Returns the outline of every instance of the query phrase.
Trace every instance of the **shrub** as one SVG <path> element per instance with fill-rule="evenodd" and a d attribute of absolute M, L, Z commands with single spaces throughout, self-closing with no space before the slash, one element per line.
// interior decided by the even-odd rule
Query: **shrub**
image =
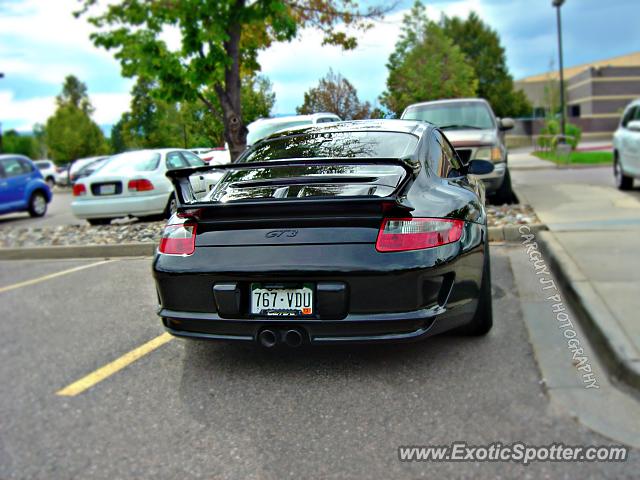
<path fill-rule="evenodd" d="M 582 130 L 577 125 L 569 123 L 565 123 L 565 135 L 570 136 L 567 140 L 567 143 L 571 146 L 571 150 L 575 150 L 581 138 Z M 544 126 L 541 130 L 541 135 L 545 135 L 554 136 L 560 134 L 560 124 L 558 120 L 554 119 L 547 119 Z M 543 137 L 542 136 L 538 138 L 538 145 L 544 149 L 551 150 L 555 150 L 557 146 L 557 138 Z"/>

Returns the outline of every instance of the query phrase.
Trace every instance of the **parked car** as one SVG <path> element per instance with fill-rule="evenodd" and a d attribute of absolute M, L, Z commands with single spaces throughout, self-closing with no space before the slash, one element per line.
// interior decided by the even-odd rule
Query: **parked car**
<path fill-rule="evenodd" d="M 151 217 L 164 216 L 168 218 L 176 209 L 176 203 L 172 185 L 166 176 L 167 170 L 206 165 L 199 157 L 185 149 L 157 149 L 123 153 L 109 158 L 108 162 L 90 176 L 78 179 L 73 186 L 74 200 L 71 205 L 72 211 L 76 217 L 87 220 L 92 224 L 107 224 L 114 218 L 130 216 L 141 217 Z M 215 185 L 222 174 L 218 171 L 210 174 L 197 176 L 192 179 L 192 186 L 197 195 L 203 195 Z"/>
<path fill-rule="evenodd" d="M 315 125 L 279 132 L 253 145 L 234 164 L 224 166 L 225 174 L 210 194 L 200 199 L 190 194 L 189 178 L 214 167 L 169 171 L 178 197 L 177 214 L 172 216 L 164 231 L 152 266 L 160 302 L 159 314 L 167 330 L 176 336 L 256 343 L 268 348 L 281 344 L 293 347 L 306 342 L 317 345 L 416 340 L 455 328 L 461 334 L 483 335 L 492 328 L 490 261 L 483 184 L 472 176 L 490 173 L 495 165 L 488 160 L 472 160 L 463 166 L 443 132 L 429 123 L 394 120 L 367 120 L 325 125 Z"/>
<path fill-rule="evenodd" d="M 34 161 L 35 166 L 40 170 L 43 178 L 50 188 L 53 188 L 56 183 L 56 174 L 57 172 L 55 164 L 50 160 L 44 159 L 46 160 L 40 160 Z"/>
<path fill-rule="evenodd" d="M 85 167 L 97 161 L 108 157 L 104 156 L 96 156 L 94 157 L 90 157 L 78 159 L 73 162 L 72 163 L 69 169 L 69 180 L 71 184 L 75 183 L 79 177 L 79 172 Z"/>
<path fill-rule="evenodd" d="M 48 204 L 53 197 L 49 186 L 38 169 L 31 160 L 24 156 L 12 154 L 0 155 L 0 214 L 15 212 L 26 211 L 33 217 L 43 217 L 46 213 Z"/>
<path fill-rule="evenodd" d="M 247 145 L 251 146 L 261 139 L 266 137 L 277 131 L 297 126 L 317 124 L 337 122 L 342 120 L 337 115 L 330 113 L 315 113 L 317 114 L 289 116 L 273 118 L 258 119 L 248 125 Z"/>
<path fill-rule="evenodd" d="M 634 179 L 640 179 L 640 98 L 628 104 L 622 116 L 620 123 L 613 137 L 614 161 L 614 176 L 617 187 L 621 190 L 628 190 L 632 188 Z"/>
<path fill-rule="evenodd" d="M 74 175 L 74 181 L 77 181 L 78 179 L 88 177 L 103 166 L 109 161 L 111 157 L 101 157 L 97 159 L 85 164 L 78 169 Z"/>
<path fill-rule="evenodd" d="M 230 152 L 227 144 L 223 147 L 210 148 L 205 152 L 198 155 L 202 160 L 211 165 L 219 165 L 223 164 L 230 163 Z"/>
<path fill-rule="evenodd" d="M 56 184 L 62 186 L 69 186 L 70 184 L 69 177 L 69 173 L 70 163 L 67 162 L 56 166 L 56 171 L 54 175 L 55 181 Z"/>
<path fill-rule="evenodd" d="M 497 203 L 513 203 L 514 197 L 508 165 L 508 154 L 504 139 L 504 131 L 514 128 L 514 121 L 509 118 L 497 119 L 487 100 L 476 98 L 441 100 L 414 104 L 407 107 L 401 117 L 402 119 L 427 121 L 436 125 L 445 132 L 463 163 L 476 159 L 491 160 L 494 164 L 494 171 L 481 177 L 486 187 L 487 194 L 493 197 Z"/>

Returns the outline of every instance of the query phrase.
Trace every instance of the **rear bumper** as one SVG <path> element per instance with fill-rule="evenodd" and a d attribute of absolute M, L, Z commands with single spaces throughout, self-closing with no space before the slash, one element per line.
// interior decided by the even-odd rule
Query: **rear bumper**
<path fill-rule="evenodd" d="M 112 218 L 130 215 L 135 216 L 141 216 L 161 214 L 165 209 L 171 192 L 169 192 L 159 194 L 124 197 L 119 198 L 115 197 L 96 198 L 76 200 L 71 204 L 72 211 L 75 216 L 82 219 L 105 218 Z"/>
<path fill-rule="evenodd" d="M 162 319 L 165 329 L 174 336 L 194 339 L 215 340 L 229 342 L 256 342 L 260 331 L 267 328 L 279 331 L 294 329 L 302 332 L 306 343 L 314 345 L 409 342 L 420 340 L 465 324 L 470 321 L 476 306 L 476 302 L 471 302 L 464 308 L 459 309 L 454 313 L 440 306 L 418 311 L 389 314 L 367 315 L 350 315 L 340 320 L 285 320 L 245 319 L 233 320 L 222 318 L 216 314 L 203 314 L 159 309 L 158 314 Z"/>

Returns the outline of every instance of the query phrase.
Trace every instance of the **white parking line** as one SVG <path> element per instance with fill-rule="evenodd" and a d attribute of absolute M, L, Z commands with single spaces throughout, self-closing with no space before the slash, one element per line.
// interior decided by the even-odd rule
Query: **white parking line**
<path fill-rule="evenodd" d="M 0 293 L 2 293 L 19 288 L 32 285 L 58 277 L 79 271 L 85 269 L 113 262 L 118 260 L 114 259 L 110 259 L 76 267 L 28 280 L 3 287 L 0 287 Z"/>

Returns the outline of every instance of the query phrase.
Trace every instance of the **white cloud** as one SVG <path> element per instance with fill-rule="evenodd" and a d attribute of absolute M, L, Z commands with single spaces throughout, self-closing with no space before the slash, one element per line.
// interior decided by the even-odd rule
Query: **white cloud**
<path fill-rule="evenodd" d="M 17 131 L 30 131 L 35 123 L 45 123 L 48 117 L 55 112 L 55 96 L 34 97 L 27 99 L 16 99 L 11 91 L 0 91 L 0 110 L 3 122 L 10 123 Z M 91 98 L 95 111 L 92 117 L 99 125 L 106 125 L 116 123 L 124 111 L 128 110 L 131 96 L 127 93 L 100 93 L 92 96 Z"/>

